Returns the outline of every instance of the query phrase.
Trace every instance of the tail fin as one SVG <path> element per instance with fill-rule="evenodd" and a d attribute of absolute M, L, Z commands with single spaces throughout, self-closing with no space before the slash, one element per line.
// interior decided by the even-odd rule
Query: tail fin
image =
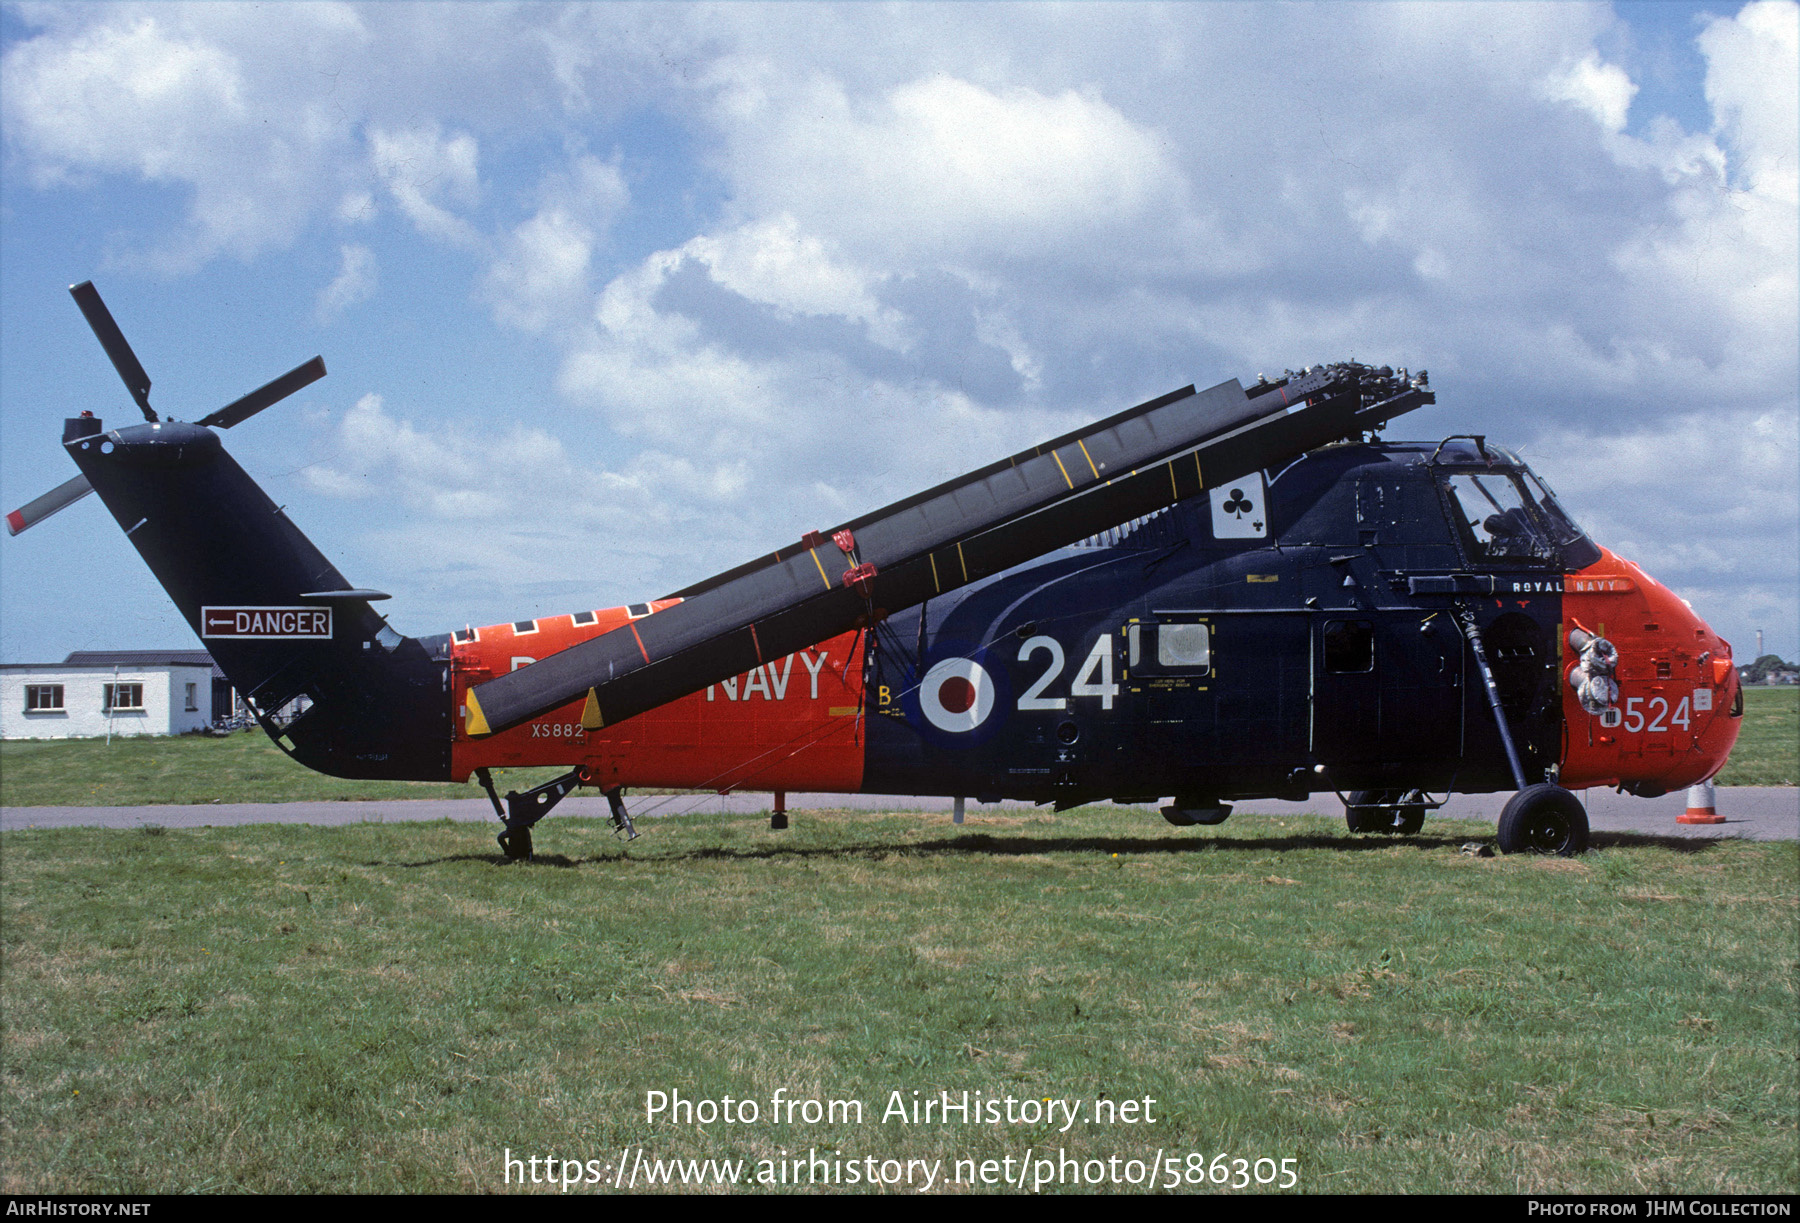
<path fill-rule="evenodd" d="M 99 420 L 80 420 L 64 442 L 81 470 L 213 657 L 277 742 L 308 767 L 343 777 L 447 778 L 451 727 L 446 645 L 398 637 L 368 603 L 379 593 L 355 589 L 225 451 L 218 437 L 204 426 L 167 421 L 103 432 Z M 283 727 L 271 715 L 297 697 L 307 697 L 311 708 Z"/>

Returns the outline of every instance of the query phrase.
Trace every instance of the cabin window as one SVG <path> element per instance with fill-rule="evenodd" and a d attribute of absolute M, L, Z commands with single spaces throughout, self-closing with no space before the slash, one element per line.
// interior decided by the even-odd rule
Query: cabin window
<path fill-rule="evenodd" d="M 103 709 L 108 712 L 131 711 L 140 711 L 144 708 L 142 683 L 103 684 Z"/>
<path fill-rule="evenodd" d="M 1134 623 L 1127 628 L 1127 668 L 1155 673 L 1204 673 L 1210 670 L 1210 626 L 1204 623 Z"/>
<path fill-rule="evenodd" d="M 26 685 L 26 695 L 25 712 L 60 712 L 64 710 L 64 686 L 60 684 L 48 684 L 44 685 Z"/>
<path fill-rule="evenodd" d="M 572 623 L 576 626 L 583 626 L 592 625 L 597 622 L 597 616 L 595 612 L 590 611 L 586 612 L 579 612 L 572 615 Z"/>
<path fill-rule="evenodd" d="M 1374 669 L 1374 636 L 1372 623 L 1364 621 L 1333 620 L 1326 623 L 1323 636 L 1325 670 L 1329 673 L 1365 673 Z"/>
<path fill-rule="evenodd" d="M 198 684 L 194 683 L 185 683 L 185 712 L 197 712 L 199 707 L 197 701 Z"/>

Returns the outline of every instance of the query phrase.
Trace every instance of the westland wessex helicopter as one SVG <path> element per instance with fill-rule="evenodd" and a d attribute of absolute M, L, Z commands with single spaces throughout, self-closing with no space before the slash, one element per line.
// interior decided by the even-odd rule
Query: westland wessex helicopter
<path fill-rule="evenodd" d="M 1518 456 L 1473 434 L 1430 443 L 1379 441 L 1388 420 L 1436 399 L 1425 374 L 1339 362 L 1244 386 L 1180 389 L 649 602 L 405 638 L 371 606 L 386 594 L 352 586 L 223 449 L 218 434 L 325 375 L 320 357 L 192 424 L 156 417 L 149 379 L 90 282 L 70 290 L 146 419 L 111 431 L 89 412 L 66 421 L 63 443 L 82 474 L 7 517 L 13 534 L 94 490 L 273 740 L 301 764 L 343 778 L 480 781 L 504 826 L 497 839 L 508 857 L 530 856 L 533 825 L 576 786 L 598 787 L 621 835 L 636 836 L 623 799 L 627 786 L 773 791 L 776 828 L 788 790 L 939 796 L 1046 803 L 1157 802 L 1176 825 L 1221 823 L 1235 801 L 1337 792 L 1354 832 L 1412 833 L 1453 792 L 1516 791 L 1497 824 L 1501 850 L 1577 854 L 1587 845 L 1588 820 L 1572 789 L 1608 785 L 1648 798 L 1713 777 L 1736 741 L 1743 704 L 1729 646 L 1669 589 L 1588 538 Z M 566 767 L 552 782 L 500 799 L 492 768 Z"/>

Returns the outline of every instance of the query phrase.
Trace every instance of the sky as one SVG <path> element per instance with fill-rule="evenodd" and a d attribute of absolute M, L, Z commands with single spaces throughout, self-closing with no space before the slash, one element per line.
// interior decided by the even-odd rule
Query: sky
<path fill-rule="evenodd" d="M 1482 433 L 1524 454 L 1590 534 L 1682 594 L 1749 661 L 1759 628 L 1769 652 L 1800 655 L 1800 100 L 1796 3 L 1643 3 L 662 5 L 20 4 L 0 8 L 0 494 L 8 510 L 75 474 L 58 444 L 62 418 L 88 408 L 114 425 L 140 418 L 66 290 L 93 279 L 151 377 L 158 412 L 194 420 L 319 352 L 330 376 L 224 436 L 231 452 L 355 585 L 392 592 L 382 609 L 409 635 L 645 600 L 1047 437 L 1170 390 L 1345 359 L 1429 369 L 1439 404 L 1401 420 L 1390 437 Z M 197 643 L 100 504 L 92 497 L 0 546 L 0 662 L 54 661 L 75 649 L 194 648 Z"/>

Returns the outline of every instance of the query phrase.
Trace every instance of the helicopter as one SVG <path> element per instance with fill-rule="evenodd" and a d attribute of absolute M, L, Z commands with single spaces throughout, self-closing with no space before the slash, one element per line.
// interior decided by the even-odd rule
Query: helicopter
<path fill-rule="evenodd" d="M 1342 362 L 1166 394 L 648 602 L 403 637 L 372 606 L 389 595 L 351 584 L 226 452 L 218 435 L 325 375 L 319 356 L 193 424 L 158 417 L 148 402 L 150 380 L 90 281 L 69 290 L 146 419 L 111 431 L 88 411 L 65 421 L 63 443 L 81 474 L 6 518 L 13 534 L 96 491 L 275 744 L 303 765 L 338 777 L 479 782 L 503 825 L 497 839 L 507 858 L 531 857 L 533 826 L 578 786 L 597 787 L 621 836 L 638 835 L 623 798 L 630 787 L 771 791 L 777 829 L 788 791 L 932 795 L 984 802 L 1155 804 L 1177 826 L 1220 824 L 1238 801 L 1337 794 L 1352 833 L 1411 834 L 1455 792 L 1513 792 L 1497 823 L 1502 852 L 1582 853 L 1589 829 L 1576 789 L 1609 785 L 1648 798 L 1713 777 L 1736 742 L 1744 704 L 1729 646 L 1675 593 L 1585 535 L 1524 460 L 1479 434 L 1419 442 L 1381 440 L 1390 421 L 1436 399 L 1426 372 Z M 493 768 L 566 768 L 551 782 L 501 798 Z"/>

